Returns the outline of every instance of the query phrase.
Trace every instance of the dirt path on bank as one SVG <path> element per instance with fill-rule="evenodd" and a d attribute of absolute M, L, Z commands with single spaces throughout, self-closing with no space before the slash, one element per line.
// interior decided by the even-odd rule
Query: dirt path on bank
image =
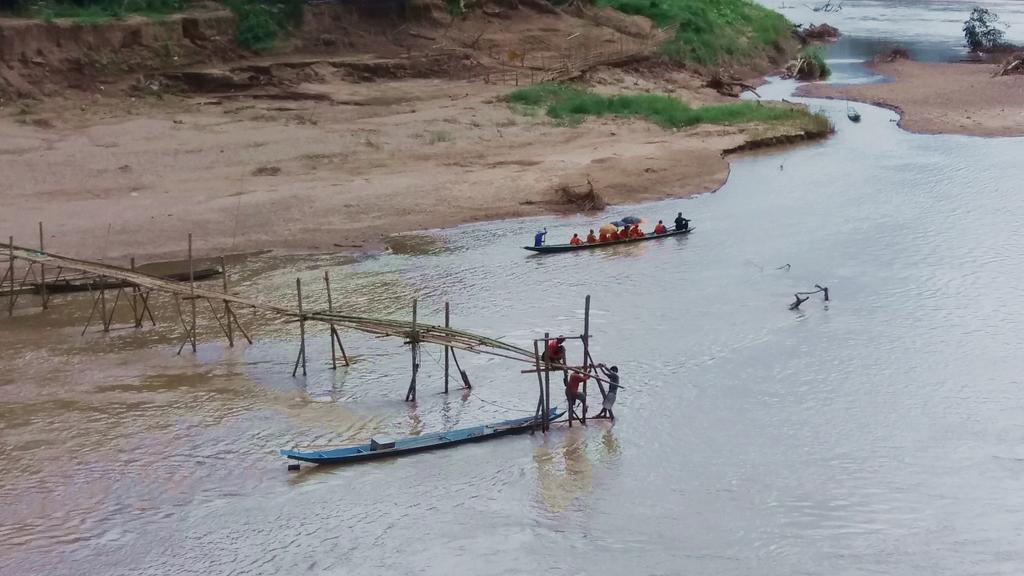
<path fill-rule="evenodd" d="M 847 99 L 892 107 L 901 113 L 900 125 L 908 131 L 929 134 L 943 133 L 982 136 L 1024 136 L 1024 76 L 992 77 L 997 66 L 986 64 L 964 63 L 927 63 L 900 60 L 890 63 L 881 63 L 870 66 L 873 70 L 891 78 L 892 82 L 850 86 L 837 86 L 822 84 L 810 84 L 801 88 L 799 94 L 803 96 Z"/>
<path fill-rule="evenodd" d="M 329 101 L 193 100 L 166 102 L 99 100 L 88 104 L 49 102 L 28 113 L 0 119 L 0 170 L 6 177 L 0 196 L 0 231 L 26 244 L 35 244 L 37 221 L 45 222 L 49 250 L 85 257 L 156 259 L 181 256 L 187 233 L 194 233 L 198 252 L 206 255 L 267 249 L 329 251 L 356 245 L 373 250 L 384 234 L 451 226 L 465 222 L 577 210 L 563 203 L 559 187 L 585 185 L 589 178 L 599 196 L 609 204 L 688 196 L 713 190 L 724 182 L 729 167 L 721 152 L 757 138 L 795 132 L 792 128 L 703 126 L 673 133 L 642 121 L 590 120 L 577 127 L 559 126 L 545 116 L 527 116 L 497 100 L 512 87 L 442 80 L 421 79 L 365 83 L 331 82 L 299 87 L 330 96 Z M 676 92 L 694 104 L 723 99 L 691 78 L 693 86 Z M 644 80 L 609 70 L 602 89 L 644 87 Z"/>

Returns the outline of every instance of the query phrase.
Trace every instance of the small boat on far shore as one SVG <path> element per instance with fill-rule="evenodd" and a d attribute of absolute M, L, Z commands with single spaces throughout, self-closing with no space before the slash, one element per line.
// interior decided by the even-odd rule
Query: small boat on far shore
<path fill-rule="evenodd" d="M 855 123 L 859 123 L 861 119 L 860 113 L 854 108 L 847 103 L 847 115 L 848 119 Z"/>

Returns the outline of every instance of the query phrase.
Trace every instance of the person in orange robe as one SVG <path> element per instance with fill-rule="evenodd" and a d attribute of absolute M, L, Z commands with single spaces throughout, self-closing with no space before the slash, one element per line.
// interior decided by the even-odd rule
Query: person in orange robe
<path fill-rule="evenodd" d="M 603 231 L 601 231 L 599 237 L 599 242 L 605 242 L 609 241 L 609 237 L 608 234 Z"/>
<path fill-rule="evenodd" d="M 599 240 L 598 239 L 595 235 L 595 234 L 592 228 L 589 232 L 588 237 L 587 235 L 586 243 L 591 244 L 595 243 Z"/>
<path fill-rule="evenodd" d="M 654 234 L 664 234 L 668 232 L 668 228 L 664 225 L 662 220 L 659 220 L 658 223 L 654 229 Z"/>
<path fill-rule="evenodd" d="M 579 237 L 575 232 L 570 240 L 569 244 L 574 246 L 578 246 L 582 244 L 582 240 Z"/>
<path fill-rule="evenodd" d="M 645 235 L 640 228 L 638 224 L 632 227 L 630 231 L 630 238 L 641 238 Z"/>
<path fill-rule="evenodd" d="M 611 242 L 617 241 L 621 239 L 618 231 L 613 231 L 609 233 L 608 237 Z"/>

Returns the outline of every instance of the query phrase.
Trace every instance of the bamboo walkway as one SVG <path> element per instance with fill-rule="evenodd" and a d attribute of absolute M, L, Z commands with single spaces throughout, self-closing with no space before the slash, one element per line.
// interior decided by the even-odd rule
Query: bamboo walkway
<path fill-rule="evenodd" d="M 20 260 L 39 266 L 41 270 L 70 270 L 104 279 L 112 283 L 126 284 L 145 291 L 158 292 L 187 299 L 208 299 L 255 309 L 295 320 L 320 322 L 380 336 L 408 338 L 414 331 L 418 341 L 463 349 L 469 351 L 506 357 L 533 363 L 533 352 L 495 339 L 452 328 L 408 321 L 344 314 L 330 310 L 308 311 L 271 304 L 221 291 L 198 287 L 194 283 L 169 280 L 130 269 L 99 262 L 79 259 L 16 245 L 1 244 L 9 259 Z M 5 292 L 12 306 L 21 288 L 9 262 L 7 273 L 3 274 Z"/>
<path fill-rule="evenodd" d="M 197 286 L 194 277 L 191 233 L 188 240 L 189 281 L 177 281 L 138 272 L 133 259 L 129 268 L 47 252 L 42 248 L 43 232 L 40 224 L 40 250 L 16 245 L 11 237 L 7 244 L 0 243 L 0 258 L 7 257 L 5 271 L 0 277 L 0 293 L 7 301 L 8 315 L 13 316 L 16 302 L 28 289 L 40 291 L 42 309 L 48 308 L 47 271 L 55 275 L 50 282 L 70 270 L 78 278 L 93 278 L 87 285 L 93 299 L 92 309 L 82 334 L 86 333 L 97 312 L 104 331 L 109 331 L 119 302 L 131 309 L 134 326 L 141 329 L 147 318 L 155 326 L 156 321 L 150 307 L 150 295 L 157 293 L 173 297 L 184 338 L 178 350 L 179 355 L 188 344 L 194 353 L 197 348 L 197 302 L 205 301 L 232 348 L 235 342 L 235 328 L 251 344 L 251 339 L 232 309 L 239 306 L 259 310 L 300 324 L 300 342 L 292 373 L 294 377 L 300 367 L 306 376 L 306 322 L 317 322 L 330 326 L 332 368 L 338 368 L 338 352 L 344 365 L 351 365 L 337 328 L 345 328 L 379 337 L 401 338 L 411 351 L 411 378 L 405 400 L 415 402 L 422 344 L 433 344 L 444 348 L 444 392 L 448 393 L 450 382 L 450 361 L 454 361 L 465 390 L 472 387 L 468 376 L 459 364 L 455 350 L 500 357 L 533 365 L 522 373 L 536 373 L 539 391 L 536 415 L 537 427 L 547 431 L 548 421 L 543 417 L 551 408 L 550 373 L 580 373 L 596 381 L 604 397 L 606 379 L 599 377 L 589 350 L 590 295 L 586 297 L 583 334 L 565 338 L 581 340 L 584 358 L 579 366 L 551 362 L 540 353 L 555 338 L 548 333 L 534 340 L 532 349 L 522 348 L 497 339 L 450 327 L 450 307 L 445 302 L 444 325 L 424 324 L 417 319 L 417 301 L 413 300 L 411 321 L 346 314 L 334 310 L 329 274 L 324 272 L 328 306 L 327 310 L 304 310 L 301 279 L 296 279 L 297 307 L 291 308 L 233 294 L 229 290 L 227 270 L 221 257 L 222 287 L 220 291 Z M 570 427 L 574 418 L 585 424 L 586 404 L 580 416 L 569 406 Z M 108 305 L 108 292 L 114 290 L 113 302 Z M 19 261 L 26 263 L 22 272 L 15 264 Z M 220 302 L 221 313 L 213 302 Z M 583 381 L 584 397 L 587 384 Z"/>

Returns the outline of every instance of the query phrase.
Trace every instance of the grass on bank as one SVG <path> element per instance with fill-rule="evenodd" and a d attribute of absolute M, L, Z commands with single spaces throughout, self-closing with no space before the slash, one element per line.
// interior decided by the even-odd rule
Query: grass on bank
<path fill-rule="evenodd" d="M 80 23 L 92 24 L 134 16 L 142 16 L 154 19 L 181 12 L 187 8 L 185 0 L 0 0 L 0 11 L 46 20 L 67 18 Z M 304 0 L 226 0 L 222 3 L 235 14 L 238 20 L 234 38 L 239 45 L 261 52 L 270 50 L 287 30 L 301 22 Z"/>
<path fill-rule="evenodd" d="M 180 12 L 185 8 L 183 0 L 81 0 L 77 1 L 65 0 L 10 1 L 4 3 L 6 9 L 12 13 L 49 21 L 56 19 L 70 19 L 83 24 L 93 24 L 135 15 L 158 19 L 170 14 Z"/>
<path fill-rule="evenodd" d="M 792 25 L 785 17 L 750 0 L 594 0 L 597 5 L 608 6 L 628 14 L 645 16 L 661 27 L 678 25 L 675 36 L 661 47 L 665 54 L 681 62 L 703 66 L 712 66 L 730 61 L 741 62 L 759 54 L 780 50 L 784 39 L 791 34 Z"/>
<path fill-rule="evenodd" d="M 591 116 L 614 116 L 644 118 L 664 128 L 674 129 L 703 124 L 732 125 L 754 123 L 791 125 L 816 133 L 831 131 L 829 120 L 822 115 L 810 113 L 807 109 L 762 104 L 755 102 L 740 102 L 694 108 L 675 98 L 663 95 L 645 93 L 607 96 L 574 87 L 558 84 L 540 84 L 515 90 L 505 97 L 506 102 L 517 106 L 534 107 L 543 107 L 549 117 L 574 125 Z"/>

